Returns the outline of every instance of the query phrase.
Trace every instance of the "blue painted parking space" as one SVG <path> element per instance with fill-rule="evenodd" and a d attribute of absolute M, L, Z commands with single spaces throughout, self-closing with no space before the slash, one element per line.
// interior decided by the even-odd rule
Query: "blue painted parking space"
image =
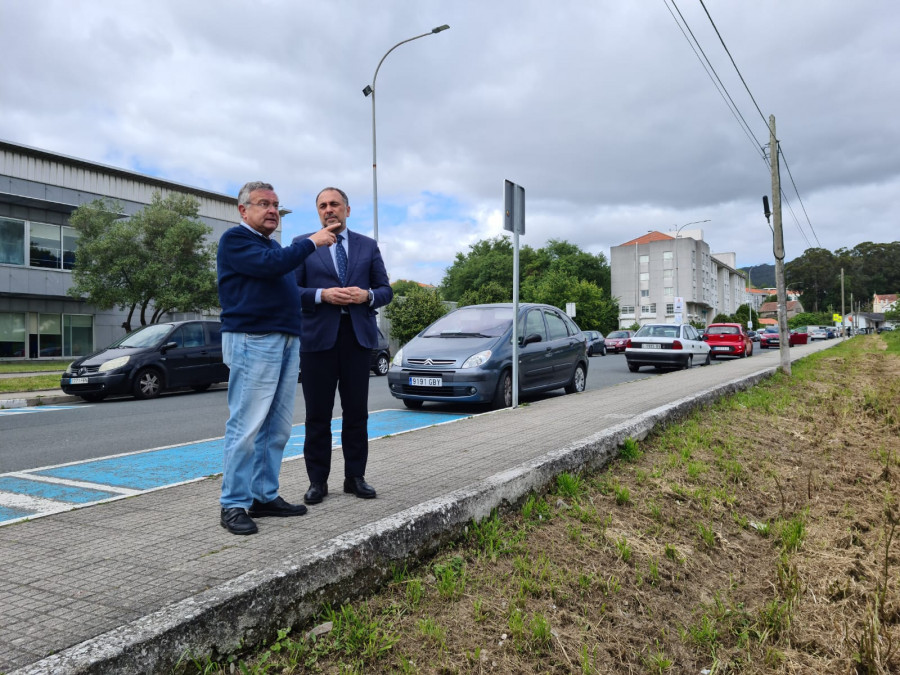
<path fill-rule="evenodd" d="M 198 480 L 222 472 L 223 438 L 210 440 L 63 465 L 0 475 L 0 525 L 23 519 L 95 504 L 129 495 Z M 370 440 L 471 417 L 467 414 L 397 410 L 385 410 L 370 413 L 368 428 Z M 303 424 L 295 425 L 285 450 L 285 461 L 302 456 L 305 429 Z M 332 421 L 333 446 L 340 447 L 341 419 Z"/>
<path fill-rule="evenodd" d="M 35 406 L 15 408 L 5 409 L 0 409 L 0 416 L 8 416 L 26 414 L 42 413 L 55 412 L 63 410 L 74 409 L 82 406 L 50 405 L 45 406 Z"/>

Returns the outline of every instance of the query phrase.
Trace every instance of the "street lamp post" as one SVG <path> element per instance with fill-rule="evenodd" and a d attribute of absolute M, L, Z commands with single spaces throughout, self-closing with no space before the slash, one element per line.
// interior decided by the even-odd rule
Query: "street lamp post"
<path fill-rule="evenodd" d="M 674 286 L 675 298 L 679 297 L 678 288 L 678 244 L 677 240 L 679 237 L 681 230 L 690 225 L 708 222 L 710 222 L 710 218 L 698 221 L 693 221 L 676 227 L 676 231 L 674 247 L 674 271 L 675 281 Z M 684 303 L 684 310 L 687 311 L 686 303 Z"/>
<path fill-rule="evenodd" d="M 449 25 L 442 25 L 434 28 L 429 32 L 401 41 L 389 49 L 380 60 L 376 68 L 371 85 L 367 85 L 362 91 L 366 97 L 371 95 L 372 105 L 373 176 L 373 211 L 374 239 L 378 242 L 378 216 L 377 193 L 376 127 L 375 106 L 375 84 L 378 72 L 386 57 L 395 49 L 401 45 L 417 39 L 441 32 L 450 28 Z"/>

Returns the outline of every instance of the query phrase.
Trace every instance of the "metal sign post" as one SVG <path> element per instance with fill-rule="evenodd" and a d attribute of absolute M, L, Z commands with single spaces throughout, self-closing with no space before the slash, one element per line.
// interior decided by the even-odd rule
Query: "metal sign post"
<path fill-rule="evenodd" d="M 518 355 L 519 350 L 518 319 L 519 289 L 519 235 L 525 233 L 525 221 L 524 217 L 525 205 L 525 193 L 524 188 L 505 179 L 504 186 L 504 229 L 513 232 L 514 253 L 513 264 L 513 323 L 512 346 L 512 408 L 518 407 L 519 360 Z"/>

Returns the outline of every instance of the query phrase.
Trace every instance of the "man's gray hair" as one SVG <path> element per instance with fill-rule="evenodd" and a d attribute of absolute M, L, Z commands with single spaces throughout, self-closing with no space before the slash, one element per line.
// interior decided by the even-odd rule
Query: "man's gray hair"
<path fill-rule="evenodd" d="M 349 206 L 349 200 L 347 195 L 344 191 L 339 188 L 335 187 L 328 187 L 324 188 L 317 194 L 315 202 L 317 206 L 320 195 L 326 191 L 336 191 L 341 195 L 346 206 Z"/>
<path fill-rule="evenodd" d="M 246 205 L 250 203 L 250 194 L 256 190 L 269 190 L 274 192 L 274 189 L 272 185 L 268 183 L 259 181 L 253 181 L 245 184 L 241 189 L 238 196 L 238 203 L 241 204 Z"/>

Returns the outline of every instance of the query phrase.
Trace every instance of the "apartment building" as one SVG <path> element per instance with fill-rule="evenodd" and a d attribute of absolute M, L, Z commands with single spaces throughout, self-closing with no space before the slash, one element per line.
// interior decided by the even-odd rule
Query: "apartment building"
<path fill-rule="evenodd" d="M 719 313 L 731 314 L 741 305 L 754 300 L 747 286 L 746 273 L 736 270 L 736 255 L 732 253 L 711 253 L 708 243 L 703 241 L 703 230 L 686 230 L 676 233 L 665 233 L 653 231 L 612 248 L 610 252 L 611 295 L 619 300 L 619 328 L 626 328 L 635 323 L 642 324 L 656 322 L 694 322 L 706 325 Z"/>
<path fill-rule="evenodd" d="M 190 194 L 200 200 L 200 220 L 212 228 L 211 238 L 217 241 L 226 229 L 239 222 L 236 196 L 225 195 L 5 141 L 0 141 L 0 359 L 63 358 L 85 355 L 125 334 L 122 326 L 126 313 L 116 309 L 99 309 L 68 295 L 77 244 L 77 233 L 67 219 L 77 207 L 100 198 L 113 199 L 123 206 L 125 218 L 149 205 L 153 192 Z M 193 315 L 179 315 L 165 318 L 200 318 Z"/>

